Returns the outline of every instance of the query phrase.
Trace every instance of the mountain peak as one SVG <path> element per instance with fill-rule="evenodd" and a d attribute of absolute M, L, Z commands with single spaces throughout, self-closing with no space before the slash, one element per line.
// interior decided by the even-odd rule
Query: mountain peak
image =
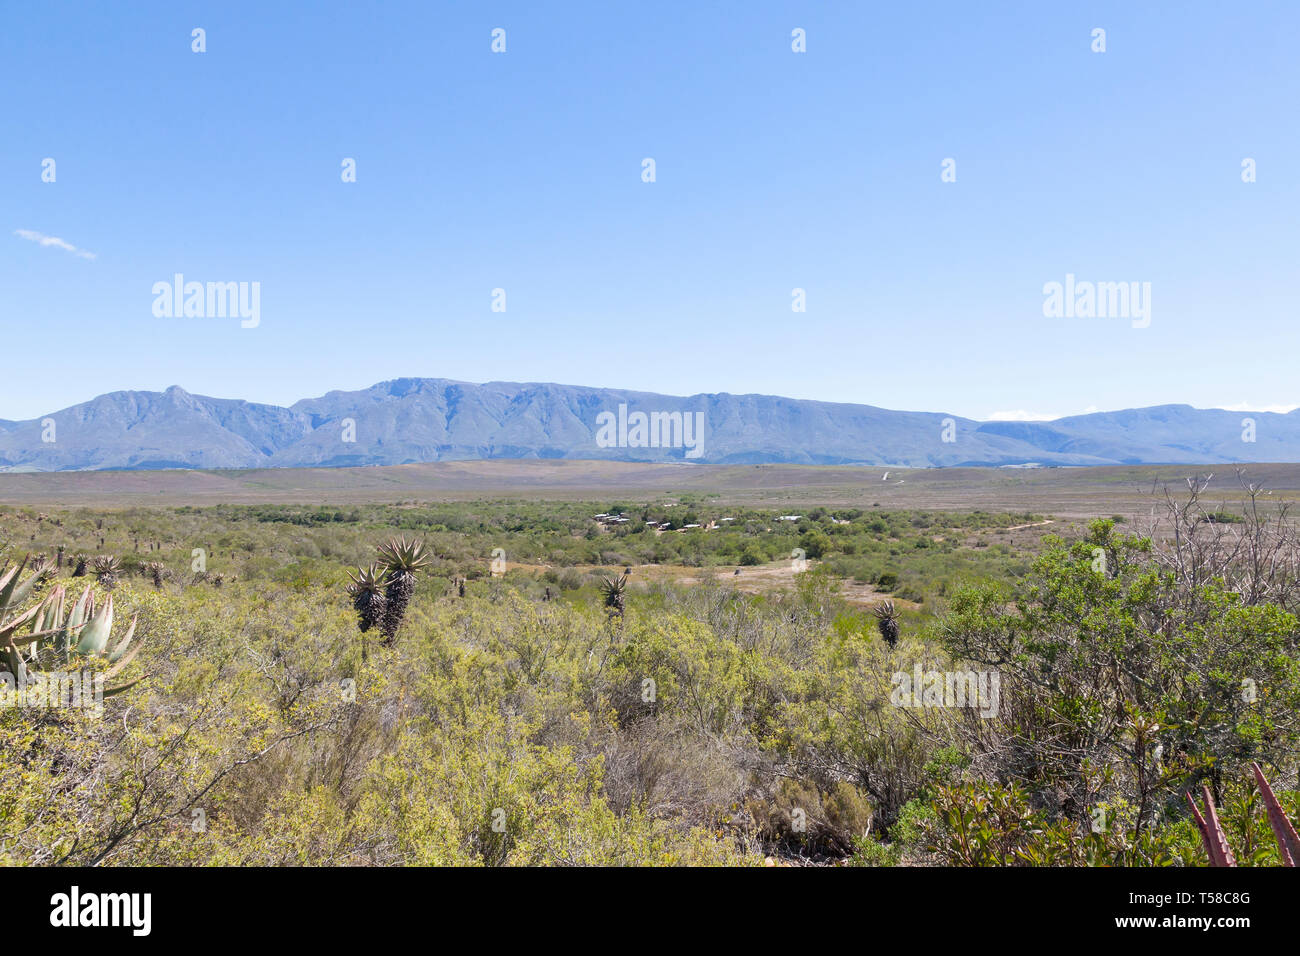
<path fill-rule="evenodd" d="M 1258 415 L 1256 428 L 1243 432 L 1239 415 L 1177 404 L 1075 416 L 1047 423 L 979 422 L 935 412 L 893 411 L 873 406 L 798 400 L 762 394 L 672 396 L 629 390 L 540 383 L 472 383 L 436 378 L 406 377 L 299 401 L 290 408 L 194 395 L 175 384 L 160 392 L 117 392 L 25 422 L 0 422 L 0 470 L 70 470 L 116 468 L 248 468 L 395 464 L 468 459 L 557 458 L 728 464 L 790 463 L 913 466 L 1152 464 L 1207 464 L 1258 461 L 1300 461 L 1300 415 Z M 57 422 L 58 442 L 42 440 L 44 418 Z"/>

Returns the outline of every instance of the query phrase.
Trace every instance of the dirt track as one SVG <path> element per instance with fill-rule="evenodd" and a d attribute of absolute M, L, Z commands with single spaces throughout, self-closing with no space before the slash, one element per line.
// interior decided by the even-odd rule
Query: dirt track
<path fill-rule="evenodd" d="M 792 561 L 779 561 L 764 565 L 742 567 L 734 565 L 703 568 L 648 564 L 634 565 L 631 580 L 634 586 L 657 582 L 672 582 L 684 585 L 700 584 L 710 578 L 748 594 L 761 594 L 788 590 L 796 584 L 795 577 L 798 572 Z M 860 607 L 871 607 L 888 600 L 901 607 L 913 608 L 919 605 L 875 590 L 872 586 L 848 580 L 842 581 L 840 594 L 847 603 Z M 507 570 L 520 569 L 536 574 L 546 570 L 549 566 L 511 563 L 507 565 Z M 577 565 L 572 568 L 580 574 L 608 571 L 600 566 Z M 818 562 L 808 561 L 808 570 L 814 568 Z"/>

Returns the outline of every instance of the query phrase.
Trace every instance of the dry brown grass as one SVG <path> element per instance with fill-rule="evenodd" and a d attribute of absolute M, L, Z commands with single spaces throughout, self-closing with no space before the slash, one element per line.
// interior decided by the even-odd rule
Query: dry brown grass
<path fill-rule="evenodd" d="M 802 508 L 816 505 L 888 509 L 1029 511 L 1071 520 L 1109 514 L 1146 514 L 1156 502 L 1151 489 L 1164 483 L 1181 488 L 1187 476 L 1216 472 L 1208 497 L 1222 493 L 1226 502 L 1241 498 L 1231 466 L 1119 466 L 1020 470 L 991 468 L 889 469 L 870 467 L 774 465 L 726 466 L 579 461 L 495 460 L 452 462 L 364 468 L 129 472 L 76 472 L 0 474 L 0 503 L 111 508 L 147 505 L 295 503 L 348 504 L 410 500 L 429 501 L 524 497 L 535 500 L 598 500 L 612 495 L 646 501 L 687 493 L 716 495 L 717 504 Z M 1272 489 L 1277 499 L 1300 500 L 1300 464 L 1246 465 L 1247 477 Z"/>

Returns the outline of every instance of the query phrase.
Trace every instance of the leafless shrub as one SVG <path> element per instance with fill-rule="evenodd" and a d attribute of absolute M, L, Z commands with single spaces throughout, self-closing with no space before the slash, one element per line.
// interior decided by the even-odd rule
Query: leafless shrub
<path fill-rule="evenodd" d="M 1292 518 L 1289 503 L 1276 500 L 1261 484 L 1248 481 L 1244 471 L 1238 468 L 1235 476 L 1241 492 L 1240 500 L 1213 508 L 1205 502 L 1214 475 L 1186 478 L 1187 493 L 1178 497 L 1166 486 L 1158 492 L 1163 508 L 1153 508 L 1148 532 L 1157 546 L 1154 553 L 1158 563 L 1174 572 L 1179 583 L 1192 587 L 1218 579 L 1239 595 L 1247 607 L 1270 602 L 1295 613 L 1300 607 L 1300 535 Z"/>

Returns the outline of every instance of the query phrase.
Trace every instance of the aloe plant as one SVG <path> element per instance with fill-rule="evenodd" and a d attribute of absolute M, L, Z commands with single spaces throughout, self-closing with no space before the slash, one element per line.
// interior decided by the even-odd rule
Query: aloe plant
<path fill-rule="evenodd" d="M 384 589 L 388 582 L 388 572 L 373 564 L 368 568 L 358 568 L 355 575 L 349 572 L 350 582 L 347 589 L 352 598 L 353 606 L 358 616 L 359 630 L 364 633 L 374 627 L 379 627 L 384 619 L 387 603 Z"/>
<path fill-rule="evenodd" d="M 424 542 L 417 540 L 408 540 L 404 537 L 391 539 L 377 548 L 381 564 L 387 574 L 385 589 L 386 604 L 381 627 L 387 644 L 393 641 L 404 619 L 406 611 L 414 591 L 416 573 L 426 569 L 432 563 L 433 555 Z"/>
<path fill-rule="evenodd" d="M 106 682 L 117 676 L 136 657 L 141 645 L 131 646 L 138 620 L 134 617 L 121 640 L 110 647 L 114 618 L 114 604 L 111 593 L 97 609 L 93 588 L 89 586 L 66 611 L 67 593 L 63 585 L 56 585 L 44 599 L 24 611 L 17 610 L 32 594 L 43 577 L 41 571 L 21 578 L 28 561 L 25 557 L 15 568 L 0 571 L 0 659 L 20 682 L 26 682 L 30 670 L 64 669 L 82 659 L 103 659 L 111 665 L 103 676 Z M 140 678 L 104 688 L 104 697 L 116 695 L 130 688 L 144 678 Z"/>
<path fill-rule="evenodd" d="M 166 568 L 162 562 L 156 561 L 149 561 L 141 567 L 141 572 L 150 577 L 155 588 L 161 588 L 164 582 L 172 577 L 170 570 Z"/>
<path fill-rule="evenodd" d="M 897 646 L 900 633 L 899 619 L 892 601 L 885 601 L 874 609 L 874 613 L 877 619 L 877 625 L 881 636 L 891 649 Z"/>
<path fill-rule="evenodd" d="M 1258 764 L 1253 762 L 1252 770 L 1267 810 L 1268 820 L 1278 845 L 1282 866 L 1295 867 L 1300 860 L 1300 837 L 1286 815 Z M 1207 853 L 1212 867 L 1236 867 L 1237 863 L 1217 815 L 1216 808 L 1208 786 L 1202 786 L 1206 811 L 1203 816 L 1191 796 L 1187 793 L 1187 799 Z"/>
<path fill-rule="evenodd" d="M 92 561 L 92 570 L 101 586 L 111 589 L 116 587 L 123 568 L 121 561 L 114 555 L 99 555 Z"/>
<path fill-rule="evenodd" d="M 626 600 L 626 588 L 632 570 L 629 566 L 619 577 L 613 578 L 602 576 L 600 588 L 610 621 L 616 617 L 621 621 L 625 612 Z"/>

